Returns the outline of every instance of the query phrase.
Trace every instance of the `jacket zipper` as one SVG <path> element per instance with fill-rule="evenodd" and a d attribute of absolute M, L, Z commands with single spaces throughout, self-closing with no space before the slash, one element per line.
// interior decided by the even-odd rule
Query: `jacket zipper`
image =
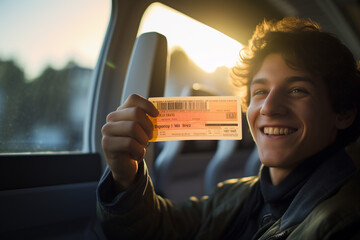
<path fill-rule="evenodd" d="M 274 240 L 285 239 L 287 237 L 288 233 L 287 231 L 282 231 L 284 232 L 281 232 L 277 234 L 271 236 L 265 239 L 266 240 Z"/>

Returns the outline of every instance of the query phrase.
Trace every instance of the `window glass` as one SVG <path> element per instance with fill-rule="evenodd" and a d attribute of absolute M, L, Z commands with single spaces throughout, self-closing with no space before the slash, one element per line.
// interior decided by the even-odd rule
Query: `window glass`
<path fill-rule="evenodd" d="M 189 17 L 180 12 L 159 3 L 154 3 L 148 7 L 143 17 L 139 28 L 138 35 L 147 32 L 155 31 L 161 33 L 167 38 L 170 57 L 169 77 L 167 83 L 165 91 L 165 95 L 169 96 L 190 95 L 237 95 L 239 90 L 232 85 L 229 75 L 230 70 L 236 63 L 239 56 L 239 52 L 242 47 L 240 43 L 216 30 Z"/>
<path fill-rule="evenodd" d="M 1 0 L 0 5 L 0 147 L 0 153 L 46 152 L 71 151 L 82 151 L 84 142 L 83 138 L 86 113 L 89 103 L 89 92 L 91 84 L 93 70 L 97 61 L 110 17 L 111 0 L 65 0 L 61 1 L 49 0 Z"/>

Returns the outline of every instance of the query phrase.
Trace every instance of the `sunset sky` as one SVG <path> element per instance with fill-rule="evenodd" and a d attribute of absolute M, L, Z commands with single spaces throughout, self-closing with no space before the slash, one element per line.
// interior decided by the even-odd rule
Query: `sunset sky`
<path fill-rule="evenodd" d="M 83 66 L 92 68 L 95 66 L 108 23 L 110 15 L 111 0 L 63 0 L 59 1 L 51 0 L 0 0 L 0 59 L 5 60 L 14 59 L 24 70 L 28 79 L 33 78 L 40 74 L 44 67 L 50 65 L 55 68 L 62 68 L 70 60 L 74 60 L 79 64 Z"/>

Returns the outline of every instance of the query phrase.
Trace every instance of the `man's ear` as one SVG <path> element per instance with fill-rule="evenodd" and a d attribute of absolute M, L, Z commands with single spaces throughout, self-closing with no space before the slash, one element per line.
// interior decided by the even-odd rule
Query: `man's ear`
<path fill-rule="evenodd" d="M 346 129 L 346 128 L 350 127 L 353 122 L 355 118 L 357 113 L 357 109 L 355 108 L 347 110 L 340 112 L 342 113 L 338 113 L 336 117 L 336 127 L 340 130 Z"/>

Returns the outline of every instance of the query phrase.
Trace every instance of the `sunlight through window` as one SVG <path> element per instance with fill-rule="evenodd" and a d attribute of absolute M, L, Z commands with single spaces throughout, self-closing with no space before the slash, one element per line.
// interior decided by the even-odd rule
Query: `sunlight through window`
<path fill-rule="evenodd" d="M 218 67 L 225 66 L 229 68 L 235 65 L 239 55 L 239 52 L 242 47 L 240 43 L 216 30 L 189 17 L 160 3 L 153 3 L 145 12 L 137 35 L 146 32 L 154 31 L 165 34 L 167 38 L 170 51 L 176 47 L 181 47 L 194 62 L 206 72 L 214 72 Z"/>

